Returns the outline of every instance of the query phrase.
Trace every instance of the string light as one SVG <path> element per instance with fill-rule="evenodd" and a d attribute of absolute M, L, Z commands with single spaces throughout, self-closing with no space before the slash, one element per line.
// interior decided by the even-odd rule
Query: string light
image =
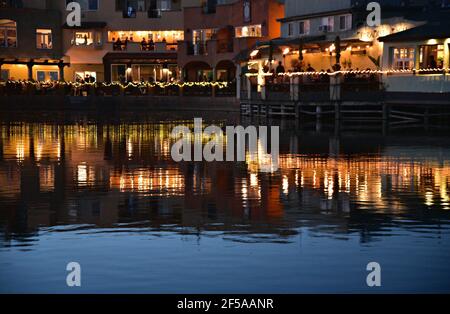
<path fill-rule="evenodd" d="M 173 87 L 175 86 L 180 88 L 187 87 L 216 87 L 220 89 L 227 88 L 228 86 L 228 82 L 164 82 L 148 83 L 150 82 L 141 82 L 137 83 L 131 82 L 124 84 L 116 82 L 106 83 L 91 83 L 69 82 L 49 82 L 31 81 L 9 80 L 5 82 L 0 82 L 0 86 L 5 86 L 8 84 L 23 84 L 46 87 L 47 86 L 53 86 L 57 85 L 64 86 L 76 87 L 77 88 L 90 86 L 97 87 L 105 87 L 118 86 L 123 89 L 126 89 L 130 87 L 139 88 L 151 88 L 158 87 L 163 89 Z"/>
<path fill-rule="evenodd" d="M 324 75 L 335 76 L 335 75 L 342 74 L 385 74 L 406 73 L 429 72 L 450 72 L 450 68 L 447 69 L 443 68 L 427 68 L 423 69 L 401 69 L 379 70 L 342 70 L 333 72 L 319 71 L 298 72 L 294 72 L 278 73 L 277 76 L 286 76 L 290 77 L 295 76 Z M 251 77 L 258 76 L 258 73 L 247 73 L 246 76 Z M 273 76 L 273 73 L 265 73 L 264 76 Z"/>

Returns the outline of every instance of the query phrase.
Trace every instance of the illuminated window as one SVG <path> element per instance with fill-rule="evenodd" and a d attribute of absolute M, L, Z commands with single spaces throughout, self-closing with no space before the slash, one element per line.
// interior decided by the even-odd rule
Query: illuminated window
<path fill-rule="evenodd" d="M 52 49 L 52 31 L 49 29 L 37 29 L 36 32 L 36 44 L 38 49 Z"/>
<path fill-rule="evenodd" d="M 414 67 L 414 61 L 415 49 L 413 48 L 394 48 L 393 51 L 393 57 L 392 64 L 395 69 L 413 69 Z"/>
<path fill-rule="evenodd" d="M 78 71 L 76 72 L 75 73 L 75 81 L 78 82 L 85 82 L 92 83 L 96 82 L 97 78 L 97 74 L 96 72 L 88 71 Z"/>
<path fill-rule="evenodd" d="M 194 43 L 203 42 L 213 39 L 213 38 L 217 32 L 217 30 L 215 29 L 200 29 L 198 30 L 194 30 L 193 33 L 193 41 Z"/>
<path fill-rule="evenodd" d="M 175 44 L 184 39 L 184 32 L 180 30 L 174 30 L 172 31 L 112 31 L 108 32 L 108 42 L 116 42 L 118 39 L 123 42 L 128 41 L 128 42 L 141 43 L 144 39 L 147 41 L 160 42 L 164 41 L 169 44 Z"/>
<path fill-rule="evenodd" d="M 250 25 L 252 26 L 248 26 L 236 27 L 236 36 L 237 38 L 248 37 L 262 37 L 262 26 L 260 25 Z"/>
<path fill-rule="evenodd" d="M 72 42 L 73 45 L 80 46 L 101 45 L 102 43 L 101 34 L 100 32 L 84 31 L 78 31 L 74 33 L 74 38 Z"/>
<path fill-rule="evenodd" d="M 17 29 L 16 22 L 11 20 L 0 19 L 0 47 L 17 47 Z"/>

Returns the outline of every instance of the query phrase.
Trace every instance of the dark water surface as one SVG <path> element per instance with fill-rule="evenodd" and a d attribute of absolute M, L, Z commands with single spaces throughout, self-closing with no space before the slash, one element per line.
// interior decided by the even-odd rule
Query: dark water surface
<path fill-rule="evenodd" d="M 265 160 L 238 163 L 216 162 L 174 163 L 170 156 L 172 127 L 182 124 L 192 127 L 193 119 L 132 118 L 121 121 L 100 121 L 87 118 L 58 117 L 37 122 L 26 119 L 2 119 L 0 130 L 0 292 L 136 292 L 193 293 L 378 292 L 450 292 L 450 133 L 428 132 L 421 129 L 393 132 L 344 132 L 300 130 L 295 123 L 281 121 L 281 125 L 280 170 L 263 174 L 260 169 Z M 66 287 L 66 264 L 73 261 L 80 262 L 82 269 L 82 288 Z M 382 287 L 373 289 L 366 286 L 366 265 L 374 260 L 382 266 Z M 209 121 L 223 126 L 250 123 L 236 118 L 218 117 Z"/>

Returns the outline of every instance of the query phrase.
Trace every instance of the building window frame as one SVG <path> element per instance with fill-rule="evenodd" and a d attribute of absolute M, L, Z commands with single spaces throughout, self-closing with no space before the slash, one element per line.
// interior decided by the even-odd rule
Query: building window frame
<path fill-rule="evenodd" d="M 338 18 L 339 31 L 344 31 L 351 30 L 352 28 L 352 14 L 342 14 L 344 15 L 339 15 Z"/>
<path fill-rule="evenodd" d="M 0 32 L 2 35 L 3 42 L 0 42 L 0 47 L 3 48 L 17 48 L 18 46 L 17 22 L 14 20 L 7 19 L 3 19 L 0 21 L 5 22 L 0 25 Z M 10 39 L 12 42 L 12 44 L 9 44 Z"/>
<path fill-rule="evenodd" d="M 299 21 L 298 26 L 299 26 L 298 30 L 298 34 L 301 36 L 308 35 L 310 34 L 310 20 L 301 20 L 303 21 Z"/>
<path fill-rule="evenodd" d="M 287 24 L 287 33 L 288 37 L 293 37 L 294 35 L 294 23 L 290 22 L 288 23 Z"/>
<path fill-rule="evenodd" d="M 74 31 L 73 34 L 72 43 L 71 41 L 72 46 L 81 47 L 103 46 L 102 45 L 103 43 L 102 32 L 93 30 L 82 30 L 78 31 Z M 85 43 L 82 43 L 84 39 Z"/>
<path fill-rule="evenodd" d="M 398 70 L 411 70 L 415 68 L 416 51 L 416 47 L 406 46 L 401 46 L 397 47 L 391 47 L 391 68 Z"/>
<path fill-rule="evenodd" d="M 93 83 L 97 81 L 97 75 L 98 73 L 94 71 L 75 71 L 74 76 L 74 80 L 75 82 L 79 82 L 83 81 L 86 82 L 85 79 L 87 76 L 88 75 L 90 76 L 88 77 L 93 77 L 94 79 Z"/>
<path fill-rule="evenodd" d="M 235 27 L 235 37 L 238 38 L 259 38 L 263 37 L 262 32 L 262 25 L 260 24 L 255 24 L 253 25 L 249 25 L 239 26 Z"/>
<path fill-rule="evenodd" d="M 334 16 L 325 16 L 320 19 L 320 25 L 319 30 L 325 32 L 333 32 L 335 28 L 334 21 Z"/>
<path fill-rule="evenodd" d="M 39 70 L 39 69 L 35 71 L 36 77 L 36 81 L 59 81 L 59 71 L 55 70 Z M 44 79 L 39 79 L 39 78 L 42 74 L 44 75 Z"/>
<path fill-rule="evenodd" d="M 0 74 L 0 81 L 6 81 L 10 79 L 10 70 L 8 69 L 1 69 Z"/>
<path fill-rule="evenodd" d="M 125 83 L 127 80 L 127 72 L 128 68 L 127 64 L 123 63 L 114 63 L 110 65 L 111 77 L 111 82 L 116 82 L 123 83 L 120 81 L 120 77 L 117 77 L 117 80 L 114 80 L 113 77 L 113 71 L 115 67 L 123 66 L 125 69 L 124 77 L 123 78 Z M 119 73 L 118 74 L 119 76 Z"/>
<path fill-rule="evenodd" d="M 36 48 L 39 49 L 45 50 L 49 50 L 53 49 L 53 44 L 52 29 L 47 29 L 40 28 L 36 29 Z"/>

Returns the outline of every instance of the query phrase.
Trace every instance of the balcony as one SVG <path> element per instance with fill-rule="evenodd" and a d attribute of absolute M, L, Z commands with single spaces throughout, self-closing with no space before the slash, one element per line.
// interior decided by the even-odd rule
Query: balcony
<path fill-rule="evenodd" d="M 164 42 L 148 43 L 144 44 L 140 43 L 132 42 L 125 43 L 123 42 L 119 44 L 117 43 L 109 43 L 110 48 L 109 50 L 117 52 L 146 52 L 159 53 L 174 52 L 178 50 L 178 43 L 168 43 Z"/>

